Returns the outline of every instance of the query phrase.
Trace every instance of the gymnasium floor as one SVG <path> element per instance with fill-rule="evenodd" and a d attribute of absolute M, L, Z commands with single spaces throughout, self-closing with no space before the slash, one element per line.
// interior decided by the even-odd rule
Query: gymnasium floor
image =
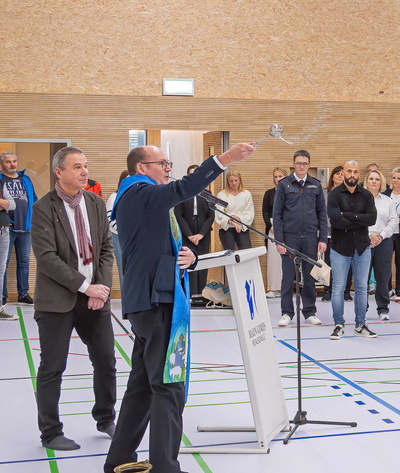
<path fill-rule="evenodd" d="M 379 322 L 374 309 L 374 299 L 370 295 L 369 326 L 380 335 L 375 339 L 364 339 L 353 334 L 353 302 L 345 303 L 347 318 L 346 337 L 338 341 L 329 341 L 332 325 L 330 303 L 318 302 L 318 314 L 323 322 L 322 326 L 302 325 L 302 353 L 303 409 L 308 412 L 307 419 L 358 422 L 356 428 L 309 424 L 301 426 L 287 445 L 282 444 L 287 433 L 281 433 L 270 444 L 270 454 L 181 454 L 181 468 L 189 473 L 290 472 L 374 472 L 385 473 L 400 472 L 400 384 L 400 305 L 391 302 L 391 322 Z M 8 311 L 21 315 L 19 322 L 3 322 L 0 327 L 1 372 L 0 377 L 1 406 L 0 473 L 100 473 L 111 440 L 97 431 L 90 414 L 93 397 L 91 386 L 91 368 L 84 345 L 76 337 L 72 338 L 68 367 L 64 377 L 60 409 L 66 435 L 82 445 L 81 449 L 73 452 L 55 452 L 41 447 L 36 421 L 35 390 L 35 375 L 39 360 L 39 346 L 32 308 L 8 304 Z M 233 315 L 193 315 L 192 320 L 192 367 L 190 393 L 184 416 L 184 432 L 183 445 L 202 445 L 236 446 L 253 448 L 257 446 L 255 433 L 202 433 L 195 430 L 198 424 L 225 425 L 253 425 L 252 414 Z M 296 326 L 277 328 L 280 299 L 271 299 L 268 303 L 289 417 L 293 418 L 297 410 Z M 127 322 L 121 322 L 120 300 L 114 300 L 112 304 L 118 374 L 118 411 L 129 371 L 132 342 Z M 146 437 L 140 449 L 139 460 L 148 458 Z"/>

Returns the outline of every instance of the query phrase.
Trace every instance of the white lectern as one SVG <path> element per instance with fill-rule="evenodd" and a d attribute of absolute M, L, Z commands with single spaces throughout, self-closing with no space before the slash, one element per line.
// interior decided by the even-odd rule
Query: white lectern
<path fill-rule="evenodd" d="M 228 255 L 222 252 L 200 256 L 196 270 L 225 266 L 226 273 L 232 300 L 233 313 L 235 317 L 254 419 L 255 427 L 198 427 L 198 431 L 255 431 L 257 436 L 258 448 L 185 447 L 181 448 L 181 453 L 269 453 L 268 443 L 281 431 L 289 429 L 289 422 L 278 365 L 275 352 L 275 347 L 261 270 L 258 257 L 267 252 L 264 246 L 234 252 Z M 202 309 L 200 314 L 206 314 L 209 309 Z M 199 313 L 199 308 L 191 312 Z"/>

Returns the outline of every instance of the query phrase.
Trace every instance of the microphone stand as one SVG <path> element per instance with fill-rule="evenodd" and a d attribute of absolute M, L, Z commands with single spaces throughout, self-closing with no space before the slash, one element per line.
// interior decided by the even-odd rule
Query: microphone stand
<path fill-rule="evenodd" d="M 358 423 L 354 422 L 322 421 L 308 420 L 306 416 L 307 412 L 303 410 L 302 403 L 302 391 L 301 342 L 300 317 L 300 271 L 301 259 L 318 267 L 323 267 L 319 262 L 296 250 L 259 231 L 250 225 L 244 223 L 232 216 L 216 207 L 217 202 L 221 205 L 220 200 L 211 195 L 201 193 L 201 197 L 206 199 L 211 209 L 220 213 L 228 217 L 232 220 L 244 226 L 248 229 L 262 236 L 270 241 L 283 247 L 294 256 L 295 271 L 296 277 L 296 309 L 297 331 L 297 374 L 298 380 L 297 384 L 298 392 L 298 406 L 297 411 L 294 417 L 290 422 L 293 426 L 289 433 L 283 442 L 286 446 L 300 425 L 311 424 L 334 425 L 356 427 Z"/>

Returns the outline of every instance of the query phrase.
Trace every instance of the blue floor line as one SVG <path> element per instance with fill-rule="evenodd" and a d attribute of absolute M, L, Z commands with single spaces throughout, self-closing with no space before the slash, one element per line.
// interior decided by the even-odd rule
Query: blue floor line
<path fill-rule="evenodd" d="M 0 462 L 0 465 L 12 464 L 21 463 L 48 462 L 58 460 L 80 459 L 87 458 L 99 457 L 104 456 L 104 457 L 108 455 L 108 451 L 107 453 L 91 454 L 82 455 L 66 456 L 50 457 L 34 459 L 16 460 L 6 461 Z M 144 453 L 148 454 L 150 450 L 137 450 L 137 454 Z"/>
<path fill-rule="evenodd" d="M 400 429 L 390 429 L 388 430 L 371 431 L 353 432 L 319 435 L 313 436 L 293 437 L 289 440 L 291 441 L 309 439 L 313 439 L 335 437 L 351 436 L 371 434 L 380 434 L 400 432 Z M 97 457 L 106 456 L 108 453 L 100 453 L 102 454 L 79 455 L 63 457 L 45 458 L 38 459 L 16 460 L 4 462 L 0 462 L 1 465 L 36 462 L 48 462 L 54 460 L 58 460 L 79 459 Z M 252 445 L 250 444 L 258 445 L 258 441 L 247 441 L 243 442 L 236 442 L 217 444 L 191 445 L 189 448 L 221 447 L 243 445 Z M 270 441 L 273 442 L 283 442 L 284 438 L 275 438 Z M 148 453 L 148 450 L 141 450 L 136 453 Z"/>
<path fill-rule="evenodd" d="M 363 388 L 349 379 L 343 376 L 336 371 L 321 363 L 317 361 L 310 356 L 301 351 L 301 356 L 312 362 L 316 365 L 338 378 L 354 388 L 377 402 L 390 410 L 400 416 L 400 410 L 385 401 L 372 393 Z M 294 351 L 297 353 L 297 348 L 282 340 L 278 340 L 281 344 Z"/>

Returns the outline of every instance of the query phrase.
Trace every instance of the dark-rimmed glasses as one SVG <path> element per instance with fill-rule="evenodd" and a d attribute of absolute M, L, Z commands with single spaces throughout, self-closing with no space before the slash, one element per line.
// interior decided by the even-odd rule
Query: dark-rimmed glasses
<path fill-rule="evenodd" d="M 163 170 L 165 170 L 168 168 L 172 169 L 173 165 L 174 164 L 170 161 L 162 160 L 158 161 L 152 162 L 145 161 L 140 163 L 145 164 L 157 164 L 161 166 L 162 166 Z"/>
<path fill-rule="evenodd" d="M 294 165 L 300 167 L 300 166 L 304 166 L 304 167 L 309 165 L 311 163 L 307 162 L 294 162 Z"/>

